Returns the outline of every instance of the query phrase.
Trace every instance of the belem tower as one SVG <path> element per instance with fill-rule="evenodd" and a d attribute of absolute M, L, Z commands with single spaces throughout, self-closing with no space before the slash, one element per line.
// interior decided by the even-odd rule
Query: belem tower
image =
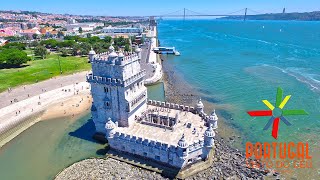
<path fill-rule="evenodd" d="M 141 50 L 137 47 L 134 53 L 115 52 L 114 47 L 110 45 L 109 52 L 98 54 L 91 50 L 89 54 L 89 59 L 92 65 L 92 73 L 87 76 L 87 80 L 91 85 L 91 91 L 93 99 L 93 103 L 91 109 L 93 119 L 97 133 L 103 133 L 108 141 L 111 148 L 121 152 L 125 152 L 151 159 L 163 164 L 178 168 L 183 168 L 190 164 L 207 160 L 214 146 L 215 130 L 217 127 L 218 118 L 214 110 L 211 115 L 204 114 L 204 106 L 200 99 L 195 107 L 191 107 L 172 103 L 149 100 L 147 98 L 147 90 L 144 84 L 145 71 L 140 68 Z"/>

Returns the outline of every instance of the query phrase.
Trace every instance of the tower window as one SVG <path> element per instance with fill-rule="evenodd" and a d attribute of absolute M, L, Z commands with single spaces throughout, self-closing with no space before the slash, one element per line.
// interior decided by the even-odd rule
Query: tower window
<path fill-rule="evenodd" d="M 109 90 L 107 87 L 106 87 L 104 87 L 104 91 L 105 93 L 110 91 Z"/>

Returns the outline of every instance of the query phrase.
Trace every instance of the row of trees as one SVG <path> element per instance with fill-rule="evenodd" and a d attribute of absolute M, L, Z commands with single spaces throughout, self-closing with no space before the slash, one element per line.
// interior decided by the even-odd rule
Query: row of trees
<path fill-rule="evenodd" d="M 27 62 L 27 61 L 31 60 L 23 50 L 26 50 L 26 46 L 33 48 L 35 56 L 38 56 L 45 60 L 50 51 L 47 50 L 51 49 L 56 50 L 62 54 L 62 56 L 66 56 L 71 55 L 76 56 L 80 55 L 81 56 L 86 56 L 89 52 L 92 47 L 97 53 L 106 52 L 110 46 L 113 39 L 113 43 L 116 50 L 122 49 L 125 51 L 130 51 L 130 43 L 129 39 L 126 39 L 122 37 L 112 39 L 112 38 L 108 36 L 101 40 L 99 37 L 92 37 L 84 38 L 77 36 L 66 36 L 63 41 L 58 41 L 54 39 L 45 40 L 38 42 L 39 41 L 34 41 L 29 44 L 26 44 L 17 42 L 9 43 L 4 46 L 0 48 L 0 64 L 4 64 L 17 66 Z"/>
<path fill-rule="evenodd" d="M 106 38 L 100 39 L 101 38 L 95 36 L 86 38 L 84 38 L 77 36 L 66 36 L 63 41 L 58 41 L 54 39 L 45 40 L 40 42 L 41 43 L 35 42 L 29 45 L 32 47 L 37 47 L 40 45 L 45 47 L 48 49 L 54 49 L 62 53 L 62 56 L 73 55 L 73 56 L 77 56 L 78 55 L 83 56 L 88 54 L 91 48 L 92 48 L 98 53 L 106 52 L 110 46 L 112 42 L 112 38 L 109 36 L 104 37 Z M 115 38 L 113 39 L 115 48 L 117 51 L 120 48 L 124 49 L 124 51 L 130 51 L 130 43 L 129 39 L 126 39 L 122 37 L 118 37 L 120 38 Z"/>

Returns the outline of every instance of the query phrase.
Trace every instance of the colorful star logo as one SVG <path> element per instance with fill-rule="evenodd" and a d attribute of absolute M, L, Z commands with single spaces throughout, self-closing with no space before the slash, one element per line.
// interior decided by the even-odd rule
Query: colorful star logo
<path fill-rule="evenodd" d="M 307 111 L 301 110 L 283 110 L 284 107 L 287 103 L 291 97 L 291 95 L 287 95 L 283 100 L 283 90 L 279 87 L 277 90 L 276 100 L 275 107 L 267 100 L 262 100 L 262 102 L 271 110 L 260 110 L 250 111 L 246 112 L 252 117 L 257 116 L 271 116 L 271 117 L 268 122 L 265 126 L 263 130 L 267 130 L 271 125 L 273 122 L 272 135 L 276 140 L 278 137 L 278 135 L 279 123 L 281 119 L 287 126 L 293 125 L 283 116 L 296 115 L 308 115 Z"/>

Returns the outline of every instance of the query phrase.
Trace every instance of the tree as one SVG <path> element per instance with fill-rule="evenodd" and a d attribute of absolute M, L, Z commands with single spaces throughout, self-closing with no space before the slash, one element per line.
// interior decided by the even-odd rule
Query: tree
<path fill-rule="evenodd" d="M 82 27 L 79 27 L 78 31 L 80 32 L 78 33 L 83 33 L 83 31 Z"/>
<path fill-rule="evenodd" d="M 132 50 L 131 49 L 129 45 L 127 43 L 124 48 L 124 51 L 128 52 Z"/>
<path fill-rule="evenodd" d="M 82 55 L 87 55 L 89 52 L 91 48 L 91 45 L 88 43 L 82 43 L 80 44 L 81 48 L 80 50 L 81 54 Z"/>
<path fill-rule="evenodd" d="M 68 49 L 64 48 L 60 48 L 59 51 L 61 52 L 61 56 L 65 57 L 69 55 L 70 51 Z"/>
<path fill-rule="evenodd" d="M 110 36 L 105 36 L 104 39 L 105 42 L 110 44 L 112 40 L 112 37 Z"/>
<path fill-rule="evenodd" d="M 58 41 L 54 39 L 49 39 L 47 40 L 41 41 L 40 44 L 45 46 L 47 48 L 54 48 L 58 45 Z"/>
<path fill-rule="evenodd" d="M 28 45 L 31 47 L 36 47 L 40 44 L 36 41 L 33 41 Z"/>
<path fill-rule="evenodd" d="M 48 54 L 49 54 L 47 50 L 44 46 L 37 46 L 34 51 L 34 54 L 37 56 L 39 56 L 43 59 L 45 59 Z"/>
<path fill-rule="evenodd" d="M 60 38 L 64 36 L 63 32 L 59 31 L 58 30 L 57 37 Z"/>
<path fill-rule="evenodd" d="M 79 53 L 81 48 L 79 44 L 74 44 L 72 48 L 72 54 L 73 56 L 77 56 Z"/>
<path fill-rule="evenodd" d="M 33 39 L 37 39 L 38 37 L 38 35 L 37 34 L 33 34 L 32 37 Z"/>
<path fill-rule="evenodd" d="M 15 66 L 19 65 L 19 66 L 24 63 L 25 63 L 30 60 L 30 59 L 25 52 L 18 49 L 11 48 L 9 49 L 5 49 L 0 52 L 0 62 L 5 62 L 10 65 L 15 65 Z"/>
<path fill-rule="evenodd" d="M 13 43 L 9 43 L 3 46 L 3 48 L 13 48 L 21 50 L 25 50 L 26 49 L 26 45 L 22 43 L 14 42 Z"/>

